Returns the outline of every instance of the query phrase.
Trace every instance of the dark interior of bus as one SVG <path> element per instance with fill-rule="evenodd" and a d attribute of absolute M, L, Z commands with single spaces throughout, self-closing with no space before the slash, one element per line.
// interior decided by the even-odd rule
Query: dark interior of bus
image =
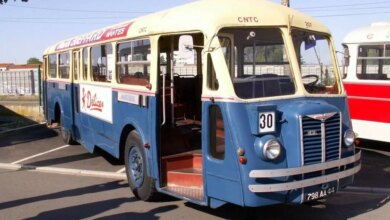
<path fill-rule="evenodd" d="M 201 154 L 202 108 L 201 102 L 202 86 L 202 61 L 201 57 L 202 47 L 193 47 L 190 58 L 182 60 L 178 51 L 180 35 L 170 35 L 159 38 L 159 68 L 160 72 L 159 77 L 159 89 L 160 145 L 159 149 L 160 159 L 160 185 L 163 190 L 174 194 L 199 200 L 203 200 L 202 158 Z M 201 33 L 184 35 L 188 38 L 192 38 L 194 45 L 203 45 L 204 38 Z"/>

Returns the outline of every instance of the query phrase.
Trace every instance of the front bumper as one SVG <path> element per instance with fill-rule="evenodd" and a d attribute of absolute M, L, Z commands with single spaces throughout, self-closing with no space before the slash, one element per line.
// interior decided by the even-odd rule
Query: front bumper
<path fill-rule="evenodd" d="M 352 168 L 344 170 L 339 172 L 321 176 L 307 179 L 283 183 L 271 184 L 263 184 L 249 185 L 249 189 L 251 192 L 258 193 L 272 192 L 285 191 L 302 188 L 315 185 L 326 183 L 344 178 L 353 175 L 359 171 L 361 167 L 360 159 L 361 157 L 361 151 L 352 156 L 338 160 L 306 166 L 299 167 L 293 168 L 270 170 L 252 170 L 249 174 L 249 178 L 266 178 L 287 177 L 295 175 L 299 175 L 319 171 L 323 171 L 329 169 L 342 167 L 351 164 L 355 164 Z"/>

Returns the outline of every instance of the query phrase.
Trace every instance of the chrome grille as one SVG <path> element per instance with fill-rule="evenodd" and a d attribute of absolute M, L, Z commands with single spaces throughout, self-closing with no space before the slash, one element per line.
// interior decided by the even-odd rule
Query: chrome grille
<path fill-rule="evenodd" d="M 341 120 L 340 113 L 330 113 L 328 114 L 309 115 L 300 117 L 301 119 L 301 133 L 302 147 L 303 165 L 307 165 L 311 164 L 324 162 L 336 159 L 338 159 L 340 154 L 340 149 L 341 141 L 340 143 L 341 129 Z"/>

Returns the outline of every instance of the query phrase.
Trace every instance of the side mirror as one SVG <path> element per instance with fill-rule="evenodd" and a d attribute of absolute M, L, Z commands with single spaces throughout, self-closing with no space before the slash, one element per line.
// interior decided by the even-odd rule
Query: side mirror
<path fill-rule="evenodd" d="M 344 46 L 344 54 L 343 52 L 344 58 L 344 64 L 345 66 L 349 66 L 350 60 L 350 56 L 349 49 L 346 45 L 342 45 Z"/>
<path fill-rule="evenodd" d="M 315 35 L 311 34 L 312 35 L 308 35 L 305 39 L 305 50 L 307 50 L 311 48 L 316 46 L 316 39 Z"/>
<path fill-rule="evenodd" d="M 189 59 L 194 57 L 193 49 L 194 47 L 193 40 L 192 36 L 188 35 L 181 35 L 179 39 L 179 57 L 182 59 Z"/>

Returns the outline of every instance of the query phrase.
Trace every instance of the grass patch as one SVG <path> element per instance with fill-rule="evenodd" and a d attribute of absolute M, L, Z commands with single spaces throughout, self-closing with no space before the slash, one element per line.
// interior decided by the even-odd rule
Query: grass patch
<path fill-rule="evenodd" d="M 1 95 L 0 97 L 0 101 L 37 101 L 37 102 L 39 101 L 39 97 L 37 96 L 7 96 Z"/>

